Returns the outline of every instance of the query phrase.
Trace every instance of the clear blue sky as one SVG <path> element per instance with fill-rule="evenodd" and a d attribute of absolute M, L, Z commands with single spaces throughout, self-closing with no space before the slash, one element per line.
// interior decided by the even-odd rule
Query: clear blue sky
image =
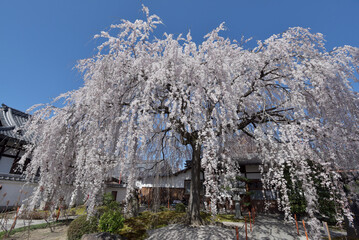
<path fill-rule="evenodd" d="M 0 102 L 23 111 L 35 104 L 49 102 L 55 97 L 64 92 L 79 88 L 82 84 L 81 75 L 73 68 L 77 60 L 90 57 L 95 53 L 96 40 L 92 40 L 93 36 L 103 30 L 107 30 L 110 24 L 119 23 L 121 19 L 133 20 L 142 16 L 141 9 L 142 3 L 149 7 L 151 12 L 160 16 L 164 23 L 156 33 L 159 37 L 164 32 L 179 34 L 186 33 L 190 30 L 196 43 L 202 41 L 203 36 L 222 22 L 226 22 L 227 30 L 224 34 L 233 39 L 240 39 L 243 34 L 247 38 L 251 37 L 255 40 L 264 39 L 275 33 L 281 33 L 289 27 L 299 26 L 311 28 L 313 32 L 322 32 L 327 40 L 327 49 L 331 49 L 336 46 L 349 45 L 359 47 L 359 0 L 353 0 L 221 0 L 150 0 L 144 1 L 132 0 L 0 0 L 0 1 Z M 355 89 L 359 90 L 358 84 Z"/>

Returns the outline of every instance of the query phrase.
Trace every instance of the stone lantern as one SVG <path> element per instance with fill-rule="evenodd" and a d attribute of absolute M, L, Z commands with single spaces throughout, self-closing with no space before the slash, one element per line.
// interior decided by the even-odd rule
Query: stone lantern
<path fill-rule="evenodd" d="M 235 204 L 235 218 L 238 219 L 243 219 L 242 213 L 241 212 L 240 201 L 241 199 L 240 194 L 246 193 L 245 192 L 245 183 L 241 181 L 236 180 L 233 186 L 235 187 L 231 189 L 233 194 L 233 200 Z"/>

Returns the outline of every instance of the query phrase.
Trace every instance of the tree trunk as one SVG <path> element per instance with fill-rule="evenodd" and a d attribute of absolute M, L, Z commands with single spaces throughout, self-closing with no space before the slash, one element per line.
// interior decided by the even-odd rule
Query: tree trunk
<path fill-rule="evenodd" d="M 353 173 L 342 173 L 342 178 L 344 183 L 347 187 L 345 188 L 348 201 L 349 201 L 349 206 L 354 218 L 352 223 L 348 223 L 350 222 L 346 216 L 344 217 L 346 230 L 347 230 L 347 239 L 359 239 L 359 186 L 358 182 L 359 178 L 359 174 Z"/>
<path fill-rule="evenodd" d="M 347 217 L 344 217 L 346 230 L 347 230 L 347 239 L 358 239 L 359 237 L 359 195 L 352 194 L 349 198 L 348 200 L 349 202 L 350 209 L 354 216 L 354 219 L 352 223 L 349 223 Z"/>
<path fill-rule="evenodd" d="M 200 214 L 200 193 L 201 183 L 200 179 L 201 167 L 201 160 L 200 156 L 201 152 L 201 146 L 200 146 L 196 144 L 192 144 L 192 159 L 191 178 L 190 197 L 189 199 L 187 215 L 189 224 L 195 226 L 202 225 L 202 220 Z"/>
<path fill-rule="evenodd" d="M 359 222 L 358 218 L 359 214 L 359 206 L 358 202 L 350 200 L 350 209 L 354 215 L 354 219 L 352 223 L 350 224 L 348 219 L 345 215 L 344 219 L 345 221 L 345 226 L 347 233 L 347 239 L 359 239 Z"/>
<path fill-rule="evenodd" d="M 132 190 L 131 197 L 129 201 L 128 199 L 127 211 L 125 215 L 126 218 L 134 217 L 138 216 L 139 210 L 139 203 L 138 194 L 137 190 Z"/>

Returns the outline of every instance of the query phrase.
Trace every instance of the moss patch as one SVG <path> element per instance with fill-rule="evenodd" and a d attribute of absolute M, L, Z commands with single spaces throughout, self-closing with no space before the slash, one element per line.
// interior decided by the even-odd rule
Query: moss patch
<path fill-rule="evenodd" d="M 139 216 L 126 219 L 124 223 L 124 227 L 120 230 L 120 234 L 130 240 L 133 239 L 145 239 L 147 236 L 146 231 L 151 229 L 155 229 L 167 226 L 167 225 L 177 223 L 182 223 L 185 221 L 186 213 L 180 213 L 173 211 L 163 211 L 155 213 L 146 211 L 139 214 Z"/>
<path fill-rule="evenodd" d="M 78 216 L 81 215 L 85 215 L 86 213 L 86 206 L 84 205 L 79 205 L 81 206 L 74 207 L 66 210 L 69 215 L 74 215 Z"/>
<path fill-rule="evenodd" d="M 213 218 L 211 214 L 210 213 L 202 212 L 200 214 L 202 220 L 204 224 L 208 224 L 212 223 L 214 219 Z"/>
<path fill-rule="evenodd" d="M 216 221 L 221 222 L 244 222 L 244 220 L 242 219 L 236 219 L 234 215 L 228 214 L 218 214 L 215 219 Z"/>

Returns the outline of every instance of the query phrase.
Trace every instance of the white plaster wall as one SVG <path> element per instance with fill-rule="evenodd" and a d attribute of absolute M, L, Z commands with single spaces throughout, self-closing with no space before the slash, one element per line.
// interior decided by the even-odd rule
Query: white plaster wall
<path fill-rule="evenodd" d="M 13 162 L 14 158 L 11 158 L 2 156 L 0 160 L 0 173 L 9 173 L 11 169 Z"/>
<path fill-rule="evenodd" d="M 124 187 L 118 188 L 106 187 L 105 192 L 107 193 L 111 193 L 113 191 L 117 191 L 116 201 L 119 202 L 121 202 L 125 200 L 126 194 L 126 189 L 128 189 Z"/>
<path fill-rule="evenodd" d="M 28 198 L 32 193 L 34 188 L 37 185 L 33 184 L 30 184 L 24 185 L 24 182 L 11 181 L 1 180 L 0 183 L 2 185 L 2 189 L 0 191 L 0 206 L 11 206 L 20 205 L 22 204 L 24 199 Z M 9 201 L 8 203 L 6 202 Z"/>
<path fill-rule="evenodd" d="M 177 176 L 173 175 L 169 177 L 160 177 L 156 179 L 157 178 L 150 178 L 139 181 L 136 182 L 136 186 L 140 188 L 145 187 L 154 187 L 175 188 L 184 188 L 184 181 L 186 180 L 190 180 L 191 178 L 191 171 L 189 170 L 176 175 Z M 200 177 L 203 181 L 203 174 L 202 172 Z"/>
<path fill-rule="evenodd" d="M 60 189 L 57 190 L 60 191 L 61 189 L 61 192 L 58 192 L 64 199 L 65 204 L 69 204 L 71 201 L 72 194 L 75 188 L 73 186 L 69 185 L 65 186 Z M 74 202 L 72 204 L 76 206 L 84 204 L 85 201 L 87 196 L 82 192 L 78 192 L 78 193 Z M 46 202 L 45 201 L 41 201 L 37 207 L 40 209 L 42 209 L 46 206 Z M 38 186 L 36 183 L 36 187 Z"/>
<path fill-rule="evenodd" d="M 7 201 L 9 201 L 8 206 L 21 205 L 26 198 L 30 197 L 34 190 L 38 185 L 35 183 L 29 184 L 25 184 L 25 182 L 15 181 L 0 180 L 0 184 L 2 185 L 2 189 L 0 191 L 0 207 L 3 207 L 7 205 Z M 121 202 L 121 201 L 125 199 L 126 195 L 126 188 L 125 187 L 121 188 L 105 188 L 105 192 L 117 191 L 117 201 Z M 63 189 L 63 195 L 66 202 L 70 202 L 71 197 L 74 187 L 69 185 Z M 75 204 L 79 205 L 84 203 L 86 197 L 84 193 L 79 193 L 76 199 Z M 41 202 L 39 207 L 43 206 L 46 204 L 43 202 Z"/>
<path fill-rule="evenodd" d="M 65 202 L 70 203 L 72 194 L 75 188 L 73 187 L 75 186 L 67 185 L 62 189 L 62 193 L 61 194 L 64 198 Z M 87 196 L 82 192 L 80 191 L 77 196 L 74 203 L 75 205 L 79 205 L 83 204 Z"/>

